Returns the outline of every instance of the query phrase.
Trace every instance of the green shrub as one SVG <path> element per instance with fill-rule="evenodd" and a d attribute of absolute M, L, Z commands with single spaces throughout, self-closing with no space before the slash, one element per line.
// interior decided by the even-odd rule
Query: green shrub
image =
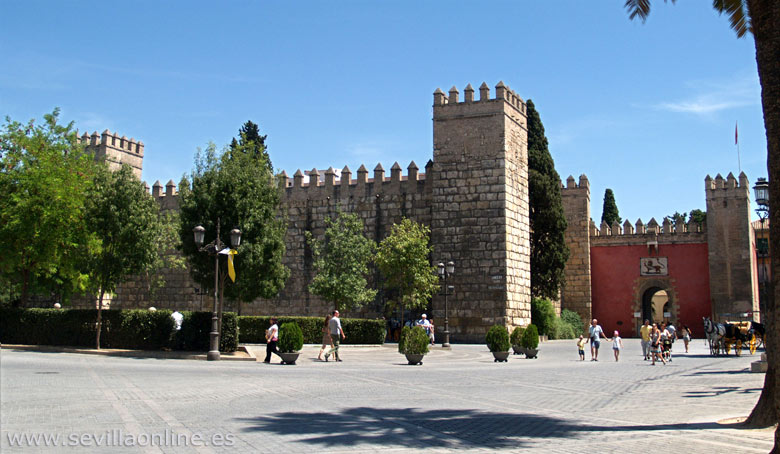
<path fill-rule="evenodd" d="M 281 352 L 286 353 L 298 352 L 302 349 L 304 341 L 303 333 L 299 325 L 294 322 L 289 322 L 281 325 L 279 332 L 278 347 Z"/>
<path fill-rule="evenodd" d="M 548 334 L 556 317 L 555 310 L 552 302 L 544 298 L 532 298 L 531 311 L 532 323 L 536 325 L 540 334 Z"/>
<path fill-rule="evenodd" d="M 557 339 L 573 339 L 576 337 L 574 329 L 572 326 L 561 318 L 555 318 L 551 328 L 548 334 L 549 338 L 554 340 Z"/>
<path fill-rule="evenodd" d="M 146 310 L 103 310 L 102 315 L 101 348 L 154 349 L 172 348 L 182 350 L 207 351 L 209 347 L 209 334 L 211 330 L 211 312 L 183 312 L 184 318 L 181 331 L 175 331 L 170 311 L 160 310 L 153 312 Z M 42 309 L 0 308 L 0 342 L 5 343 L 83 347 L 95 347 L 97 311 L 92 309 Z M 237 328 L 235 313 L 224 313 L 220 350 L 226 352 L 236 351 L 237 346 Z"/>
<path fill-rule="evenodd" d="M 429 347 L 430 339 L 424 328 L 416 326 L 412 328 L 406 327 L 402 330 L 402 341 L 399 341 L 399 352 L 403 354 L 427 354 L 429 351 Z"/>
<path fill-rule="evenodd" d="M 564 308 L 561 312 L 561 319 L 565 322 L 571 325 L 576 335 L 576 337 L 585 332 L 585 327 L 583 322 L 579 315 L 575 312 Z"/>
<path fill-rule="evenodd" d="M 341 344 L 383 344 L 385 335 L 385 324 L 384 320 L 366 319 L 349 319 L 341 318 L 342 327 L 347 337 L 343 340 Z M 240 344 L 257 343 L 266 343 L 265 336 L 265 331 L 270 325 L 270 316 L 238 316 L 239 340 Z M 320 344 L 322 337 L 322 328 L 324 321 L 324 317 L 302 317 L 282 316 L 277 318 L 279 325 L 293 321 L 298 324 L 302 331 L 305 344 Z"/>
<path fill-rule="evenodd" d="M 405 340 L 411 332 L 411 327 L 407 326 L 404 326 L 401 331 L 399 335 L 398 345 L 398 349 L 399 353 L 404 354 L 404 350 Z"/>
<path fill-rule="evenodd" d="M 525 329 L 525 328 L 521 327 L 517 326 L 519 327 L 515 327 L 511 334 L 510 339 L 510 344 L 513 345 L 519 346 L 521 341 L 522 336 Z"/>
<path fill-rule="evenodd" d="M 525 348 L 531 348 L 535 349 L 538 347 L 539 339 L 538 329 L 533 323 L 527 326 L 521 338 L 521 346 Z"/>
<path fill-rule="evenodd" d="M 486 344 L 491 352 L 507 352 L 511 346 L 509 335 L 505 326 L 501 325 L 493 325 L 488 331 L 486 335 Z"/>

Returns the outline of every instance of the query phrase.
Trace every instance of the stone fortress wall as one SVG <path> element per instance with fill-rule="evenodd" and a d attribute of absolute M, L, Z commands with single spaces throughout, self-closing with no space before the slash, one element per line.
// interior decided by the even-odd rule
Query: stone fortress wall
<path fill-rule="evenodd" d="M 380 163 L 373 170 L 372 176 L 364 165 L 357 169 L 296 171 L 291 178 L 284 171 L 278 176 L 289 221 L 284 262 L 292 274 L 278 297 L 242 305 L 226 301 L 226 308 L 247 315 L 293 315 L 322 316 L 333 308 L 306 290 L 314 275 L 311 251 L 304 240 L 306 230 L 321 238 L 325 229 L 325 218 L 336 216 L 339 211 L 357 213 L 364 223 L 366 236 L 378 242 L 388 235 L 393 224 L 408 217 L 431 228 L 432 263 L 455 261 L 456 273 L 448 283 L 455 286 L 455 294 L 449 297 L 449 318 L 453 341 L 483 341 L 485 331 L 495 323 L 510 327 L 530 324 L 530 231 L 528 217 L 528 185 L 526 105 L 520 97 L 502 83 L 496 85 L 494 98 L 485 82 L 479 88 L 479 100 L 470 84 L 465 87 L 463 97 L 455 86 L 446 93 L 437 88 L 433 96 L 433 159 L 426 164 L 423 173 L 413 161 L 407 167 L 405 176 L 397 161 L 391 168 L 389 177 Z M 591 251 L 593 246 L 692 243 L 709 243 L 710 273 L 725 278 L 712 280 L 714 312 L 732 310 L 734 298 L 744 300 L 747 307 L 753 304 L 751 239 L 747 178 L 742 173 L 738 184 L 733 176 L 706 180 L 708 227 L 691 224 L 675 228 L 666 220 L 660 225 L 655 221 L 596 226 L 590 218 L 590 184 L 585 174 L 577 181 L 571 176 L 561 185 L 564 210 L 568 225 L 564 238 L 570 250 L 559 307 L 574 310 L 586 321 L 593 313 Z M 151 298 L 142 280 L 134 279 L 120 285 L 111 303 L 116 308 L 175 308 L 181 310 L 212 310 L 212 295 L 203 295 L 186 270 L 164 270 L 167 285 Z M 105 156 L 114 168 L 126 162 L 140 175 L 144 144 L 106 131 L 80 137 L 83 143 L 95 148 L 98 157 Z M 164 210 L 178 210 L 178 195 L 173 180 L 164 186 L 157 180 L 150 192 Z M 385 301 L 393 295 L 380 291 L 375 301 L 359 310 L 344 311 L 346 316 L 381 317 Z M 444 297 L 436 295 L 429 308 L 439 330 L 444 326 Z M 373 284 L 382 284 L 377 273 L 370 279 Z"/>

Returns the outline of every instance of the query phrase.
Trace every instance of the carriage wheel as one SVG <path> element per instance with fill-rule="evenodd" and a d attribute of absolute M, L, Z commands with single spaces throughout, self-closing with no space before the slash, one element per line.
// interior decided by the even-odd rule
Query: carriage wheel
<path fill-rule="evenodd" d="M 750 354 L 753 355 L 755 352 L 757 348 L 758 345 L 755 334 L 750 338 L 749 345 Z"/>

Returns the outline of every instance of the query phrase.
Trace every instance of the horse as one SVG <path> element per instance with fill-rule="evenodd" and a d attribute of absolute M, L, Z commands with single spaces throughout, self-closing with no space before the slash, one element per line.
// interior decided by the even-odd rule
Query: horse
<path fill-rule="evenodd" d="M 721 348 L 725 352 L 725 347 L 723 344 L 723 339 L 726 333 L 725 327 L 721 324 L 715 324 L 709 317 L 703 317 L 704 330 L 705 336 L 709 343 L 711 356 L 712 355 L 716 356 L 720 354 Z"/>
<path fill-rule="evenodd" d="M 748 340 L 752 342 L 751 345 L 751 353 L 753 353 L 759 346 L 764 344 L 765 334 L 765 327 L 762 323 L 751 321 L 749 330 L 748 331 Z"/>

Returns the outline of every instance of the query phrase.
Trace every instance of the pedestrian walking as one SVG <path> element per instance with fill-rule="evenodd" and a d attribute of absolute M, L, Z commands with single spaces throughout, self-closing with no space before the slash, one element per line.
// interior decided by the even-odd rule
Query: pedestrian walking
<path fill-rule="evenodd" d="M 591 349 L 591 353 L 592 357 L 591 361 L 598 361 L 598 355 L 600 344 L 600 340 L 602 336 L 608 341 L 610 340 L 604 333 L 603 329 L 598 323 L 597 319 L 594 318 L 591 322 L 591 326 L 589 328 L 589 334 Z"/>
<path fill-rule="evenodd" d="M 687 325 L 682 325 L 681 333 L 683 338 L 685 350 L 685 354 L 689 352 L 689 345 L 692 335 L 692 333 L 690 329 Z"/>
<path fill-rule="evenodd" d="M 658 328 L 657 324 L 654 323 L 652 326 L 651 337 L 651 346 L 652 364 L 650 365 L 655 365 L 657 359 L 660 359 L 666 366 L 666 362 L 663 357 L 661 353 L 661 332 Z"/>
<path fill-rule="evenodd" d="M 277 345 L 278 341 L 278 333 L 279 329 L 277 323 L 277 318 L 273 316 L 270 320 L 271 325 L 266 331 L 265 337 L 267 341 L 266 354 L 265 360 L 263 362 L 269 365 L 272 353 L 275 354 L 281 358 Z"/>
<path fill-rule="evenodd" d="M 339 311 L 335 309 L 329 322 L 329 330 L 333 347 L 325 354 L 325 361 L 327 362 L 330 355 L 333 354 L 335 361 L 340 362 L 342 361 L 339 354 L 339 350 L 340 340 L 346 339 L 339 317 Z"/>
<path fill-rule="evenodd" d="M 333 344 L 329 329 L 329 323 L 332 317 L 329 313 L 324 320 L 324 324 L 321 329 L 322 335 L 322 345 L 318 355 L 318 360 L 323 361 L 322 355 L 326 348 L 332 348 Z"/>
<path fill-rule="evenodd" d="M 616 363 L 619 361 L 620 352 L 623 348 L 622 339 L 619 335 L 619 333 L 616 329 L 613 334 L 613 338 L 612 339 L 613 345 L 612 347 Z"/>
<path fill-rule="evenodd" d="M 644 323 L 640 329 L 641 344 L 643 353 L 644 360 L 648 360 L 650 353 L 650 334 L 652 330 L 648 319 L 644 319 Z"/>
<path fill-rule="evenodd" d="M 580 362 L 585 360 L 585 354 L 584 349 L 587 341 L 586 340 L 583 336 L 584 335 L 580 335 L 578 340 L 577 343 L 578 353 L 580 358 Z"/>

